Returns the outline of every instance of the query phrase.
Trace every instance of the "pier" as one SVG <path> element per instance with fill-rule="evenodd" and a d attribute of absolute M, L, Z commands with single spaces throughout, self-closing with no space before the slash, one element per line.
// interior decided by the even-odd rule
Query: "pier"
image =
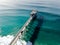
<path fill-rule="evenodd" d="M 30 17 L 20 30 L 18 32 L 14 39 L 13 39 L 9 45 L 15 45 L 15 44 L 20 37 L 21 39 L 21 37 L 24 32 L 26 28 L 32 20 L 34 20 L 37 16 L 37 11 L 33 10 L 30 15 Z"/>

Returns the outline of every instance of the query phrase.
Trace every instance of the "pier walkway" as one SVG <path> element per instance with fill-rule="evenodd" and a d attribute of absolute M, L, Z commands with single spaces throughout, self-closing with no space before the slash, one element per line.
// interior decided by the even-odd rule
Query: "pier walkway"
<path fill-rule="evenodd" d="M 29 19 L 28 20 L 18 32 L 14 39 L 13 39 L 9 45 L 15 45 L 15 44 L 19 38 L 21 38 L 22 35 L 26 29 L 26 28 L 31 22 L 31 21 L 35 19 L 36 15 L 37 12 L 35 11 L 33 11 Z"/>

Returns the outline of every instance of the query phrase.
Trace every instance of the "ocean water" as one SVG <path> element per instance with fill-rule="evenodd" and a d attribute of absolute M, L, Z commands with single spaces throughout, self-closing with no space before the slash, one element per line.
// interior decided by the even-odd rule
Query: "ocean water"
<path fill-rule="evenodd" d="M 4 40 L 4 39 L 7 39 L 4 37 L 10 37 L 6 35 L 14 35 L 12 37 L 16 35 L 19 30 L 24 24 L 28 19 L 30 17 L 30 13 L 32 9 L 34 9 L 38 10 L 38 16 L 43 16 L 44 18 L 44 20 L 39 33 L 37 39 L 36 39 L 34 44 L 37 45 L 60 45 L 60 4 L 59 6 L 60 2 L 59 0 L 35 0 L 31 1 L 27 0 L 23 1 L 25 0 L 20 1 L 18 0 L 16 1 L 12 0 L 10 1 L 6 0 L 2 0 L 4 1 L 0 1 L 0 41 L 1 39 L 2 41 L 3 39 L 2 44 L 1 44 L 1 40 L 0 42 L 0 45 L 3 45 L 5 44 L 3 44 Z"/>
<path fill-rule="evenodd" d="M 0 16 L 0 21 L 1 19 L 0 24 L 0 35 L 4 36 L 14 34 L 16 34 L 19 30 L 24 24 L 28 18 L 29 17 L 19 16 Z M 24 19 L 25 17 L 25 21 Z"/>

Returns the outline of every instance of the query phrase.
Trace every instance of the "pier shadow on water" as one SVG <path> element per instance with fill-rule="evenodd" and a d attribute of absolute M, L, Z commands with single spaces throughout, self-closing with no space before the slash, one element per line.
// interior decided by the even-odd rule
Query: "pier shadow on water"
<path fill-rule="evenodd" d="M 37 38 L 41 27 L 43 23 L 43 18 L 44 20 L 43 16 L 39 16 L 41 17 L 37 18 L 38 23 L 35 29 L 33 30 L 35 30 L 34 33 L 30 39 L 30 40 L 32 43 L 34 45 L 34 43 Z"/>

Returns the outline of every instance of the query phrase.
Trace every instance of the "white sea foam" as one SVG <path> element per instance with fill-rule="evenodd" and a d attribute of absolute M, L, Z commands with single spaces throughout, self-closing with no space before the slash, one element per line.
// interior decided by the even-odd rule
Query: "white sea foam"
<path fill-rule="evenodd" d="M 10 35 L 8 35 L 6 36 L 1 37 L 0 35 L 0 45 L 9 45 L 12 40 L 13 40 L 14 36 Z M 27 42 L 23 40 L 19 39 L 16 43 L 15 45 L 31 45 L 33 44 L 29 41 Z"/>

